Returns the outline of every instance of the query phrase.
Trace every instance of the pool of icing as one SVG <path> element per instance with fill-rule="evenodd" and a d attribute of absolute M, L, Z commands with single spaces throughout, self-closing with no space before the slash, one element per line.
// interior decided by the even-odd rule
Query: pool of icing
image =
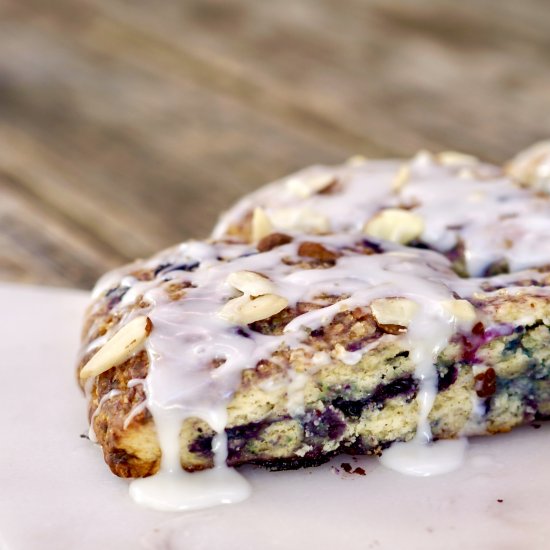
<path fill-rule="evenodd" d="M 383 549 L 525 548 L 545 548 L 550 529 L 546 516 L 550 479 L 547 474 L 547 457 L 550 453 L 549 425 L 522 428 L 508 435 L 470 440 L 463 465 L 453 472 L 429 478 L 403 476 L 380 465 L 376 459 L 340 457 L 321 467 L 307 470 L 271 473 L 248 467 L 239 469 L 254 490 L 250 498 L 240 503 L 192 512 L 165 513 L 142 508 L 128 498 L 128 482 L 114 477 L 103 463 L 100 449 L 81 436 L 87 434 L 86 405 L 71 375 L 78 344 L 79 322 L 89 297 L 82 292 L 4 285 L 0 286 L 0 313 L 2 365 L 2 413 L 0 417 L 0 550 L 11 550 L 77 548 L 84 550 L 101 547 L 106 550 L 123 548 L 152 549 L 266 549 L 314 547 L 319 550 L 345 547 Z M 365 469 L 366 476 L 346 473 L 341 463 Z"/>

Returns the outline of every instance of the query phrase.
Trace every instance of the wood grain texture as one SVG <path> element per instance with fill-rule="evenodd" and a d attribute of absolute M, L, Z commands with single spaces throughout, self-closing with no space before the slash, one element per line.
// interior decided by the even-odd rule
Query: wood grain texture
<path fill-rule="evenodd" d="M 273 3 L 256 0 L 71 0 L 0 0 L 0 279 L 89 288 L 104 270 L 186 238 L 206 236 L 218 213 L 240 195 L 265 182 L 313 162 L 340 162 L 354 153 L 369 155 L 409 155 L 419 148 L 464 150 L 498 162 L 533 141 L 550 136 L 550 7 L 545 0 L 462 0 L 279 0 Z"/>

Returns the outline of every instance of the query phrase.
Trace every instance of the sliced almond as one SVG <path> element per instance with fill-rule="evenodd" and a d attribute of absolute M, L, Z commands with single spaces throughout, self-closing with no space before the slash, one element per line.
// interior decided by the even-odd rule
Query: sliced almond
<path fill-rule="evenodd" d="M 515 156 L 505 167 L 505 172 L 514 179 L 520 183 L 545 192 L 550 192 L 550 140 L 545 140 L 537 143 Z"/>
<path fill-rule="evenodd" d="M 218 313 L 219 317 L 231 323 L 240 324 L 240 311 L 243 306 L 249 303 L 253 299 L 248 295 L 243 295 L 236 298 L 231 299 L 227 301 Z"/>
<path fill-rule="evenodd" d="M 411 175 L 411 170 L 409 164 L 402 164 L 397 173 L 392 181 L 391 186 L 392 191 L 399 192 L 409 180 Z"/>
<path fill-rule="evenodd" d="M 384 333 L 394 335 L 399 335 L 403 334 L 407 332 L 407 327 L 401 325 L 377 323 L 378 328 L 380 328 Z"/>
<path fill-rule="evenodd" d="M 261 320 L 266 319 L 278 313 L 288 306 L 288 301 L 283 297 L 273 294 L 267 294 L 254 299 L 242 307 L 240 311 L 241 321 L 244 324 L 249 324 Z"/>
<path fill-rule="evenodd" d="M 455 317 L 460 324 L 467 325 L 473 325 L 477 319 L 476 309 L 469 301 L 461 299 L 457 299 L 453 300 L 450 300 L 443 302 L 443 307 Z"/>
<path fill-rule="evenodd" d="M 218 315 L 229 322 L 237 324 L 246 325 L 261 320 L 266 319 L 280 312 L 288 305 L 288 301 L 283 297 L 273 294 L 268 294 L 252 299 L 246 295 L 233 299 L 226 303 Z"/>
<path fill-rule="evenodd" d="M 347 160 L 346 163 L 349 166 L 360 166 L 365 164 L 369 161 L 368 160 L 367 158 L 361 155 L 354 155 Z"/>
<path fill-rule="evenodd" d="M 316 174 L 297 176 L 293 176 L 287 179 L 286 184 L 287 189 L 295 196 L 301 198 L 307 198 L 322 191 L 336 182 L 336 177 L 332 174 L 326 173 L 324 174 Z"/>
<path fill-rule="evenodd" d="M 106 342 L 103 346 L 86 364 L 80 372 L 80 378 L 85 379 L 97 376 L 118 365 L 123 363 L 127 360 L 139 349 L 150 333 L 152 329 L 152 324 L 149 318 L 145 316 L 141 316 L 134 319 L 124 326 L 112 337 Z"/>
<path fill-rule="evenodd" d="M 251 226 L 251 237 L 253 242 L 257 242 L 268 235 L 273 232 L 273 226 L 269 218 L 264 209 L 258 207 L 254 209 Z"/>
<path fill-rule="evenodd" d="M 272 212 L 270 216 L 273 223 L 277 228 L 309 233 L 327 233 L 330 229 L 330 223 L 327 217 L 309 208 L 284 208 Z"/>
<path fill-rule="evenodd" d="M 402 244 L 406 244 L 421 236 L 424 230 L 424 221 L 420 216 L 412 212 L 400 209 L 388 208 L 375 215 L 364 227 L 364 232 L 368 235 L 382 239 Z"/>
<path fill-rule="evenodd" d="M 446 166 L 472 166 L 480 163 L 478 158 L 474 156 L 455 151 L 443 151 L 436 155 L 437 160 L 441 165 Z"/>
<path fill-rule="evenodd" d="M 274 285 L 267 277 L 255 272 L 242 270 L 244 271 L 232 272 L 227 278 L 227 283 L 236 289 L 251 296 L 258 296 L 273 293 L 275 289 Z"/>
<path fill-rule="evenodd" d="M 434 156 L 429 150 L 422 149 L 415 154 L 410 161 L 410 163 L 412 166 L 420 168 L 429 166 L 433 164 L 435 160 Z"/>
<path fill-rule="evenodd" d="M 377 323 L 383 325 L 395 325 L 404 327 L 408 326 L 419 308 L 418 304 L 411 300 L 406 298 L 384 298 L 375 300 L 369 305 Z"/>

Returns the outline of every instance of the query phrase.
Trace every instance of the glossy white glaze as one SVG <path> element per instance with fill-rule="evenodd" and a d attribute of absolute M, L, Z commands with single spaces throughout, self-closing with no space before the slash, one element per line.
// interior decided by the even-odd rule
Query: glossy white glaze
<path fill-rule="evenodd" d="M 449 252 L 462 241 L 467 269 L 470 275 L 479 276 L 493 263 L 505 260 L 512 271 L 544 265 L 550 257 L 550 197 L 540 192 L 540 187 L 527 188 L 512 181 L 498 167 L 458 157 L 448 164 L 428 153 L 420 153 L 409 161 L 370 160 L 360 163 L 350 163 L 338 166 L 313 166 L 268 185 L 245 197 L 221 217 L 213 233 L 214 238 L 220 238 L 226 234 L 231 225 L 240 223 L 254 207 L 262 207 L 272 222 L 275 230 L 285 231 L 292 223 L 292 212 L 307 211 L 325 217 L 331 232 L 358 231 L 378 212 L 386 208 L 402 208 L 419 215 L 424 222 L 424 230 L 419 239 L 439 252 Z M 339 182 L 331 193 L 314 192 L 307 196 L 296 192 L 296 186 L 289 184 L 298 180 L 306 182 L 323 178 Z M 395 181 L 403 167 L 407 168 L 403 182 L 396 188 Z"/>
<path fill-rule="evenodd" d="M 426 477 L 448 473 L 460 467 L 463 463 L 467 445 L 467 439 L 463 438 L 455 440 L 440 440 L 436 442 L 424 441 L 418 438 L 408 442 L 396 442 L 380 456 L 380 462 L 386 467 L 404 474 L 420 477 Z"/>
<path fill-rule="evenodd" d="M 550 262 L 550 223 L 550 198 L 510 181 L 495 167 L 464 157 L 435 157 L 423 152 L 406 164 L 396 161 L 371 161 L 336 167 L 313 167 L 260 190 L 242 201 L 219 222 L 214 235 L 221 236 L 256 206 L 264 207 L 274 228 L 291 232 L 293 242 L 259 254 L 252 245 L 218 242 L 189 242 L 165 251 L 145 262 L 138 262 L 103 277 L 94 292 L 95 298 L 116 287 L 127 289 L 112 310 L 124 325 L 138 315 L 147 315 L 154 327 L 145 344 L 150 366 L 144 385 L 147 408 L 153 416 L 162 453 L 161 471 L 152 478 L 134 481 L 130 492 L 137 502 L 165 510 L 194 509 L 229 502 L 240 502 L 249 494 L 246 481 L 226 465 L 227 406 L 238 387 L 243 370 L 251 368 L 280 349 L 304 349 L 313 356 L 305 341 L 309 331 L 329 324 L 338 312 L 368 306 L 375 300 L 397 297 L 412 301 L 415 308 L 405 333 L 397 337 L 411 354 L 418 386 L 416 398 L 419 412 L 415 439 L 386 450 L 383 463 L 408 474 L 425 475 L 447 472 L 461 462 L 465 447 L 463 440 L 433 444 L 428 417 L 437 393 L 436 357 L 458 330 L 469 331 L 476 321 L 475 311 L 465 321 L 447 306 L 459 296 L 470 297 L 481 290 L 487 279 L 461 279 L 452 271 L 448 259 L 437 253 L 382 242 L 383 253 L 363 254 L 352 251 L 363 238 L 362 228 L 382 208 L 399 208 L 423 219 L 421 240 L 440 252 L 448 252 L 462 242 L 468 272 L 478 275 L 494 262 L 505 260 L 512 271 Z M 292 308 L 301 302 L 316 302 L 320 307 L 296 317 L 285 326 L 282 335 L 268 336 L 246 329 L 247 322 L 239 323 L 237 309 L 255 299 L 255 294 L 271 296 Z M 181 469 L 179 435 L 183 421 L 199 417 L 216 433 L 213 446 L 215 468 L 211 471 L 189 475 Z M 338 255 L 333 266 L 307 270 L 299 266 L 299 244 L 312 239 Z M 292 417 L 304 413 L 304 387 L 308 377 L 289 369 L 287 385 L 287 411 Z M 343 232 L 311 238 L 291 230 L 308 231 L 306 217 L 326 218 L 331 231 Z M 372 343 L 350 353 L 339 346 L 327 357 L 319 358 L 319 365 L 331 357 L 351 366 L 357 363 Z M 492 277 L 491 284 L 507 286 L 510 293 L 524 291 L 514 287 L 515 275 Z M 185 283 L 185 299 L 172 300 L 167 287 Z M 156 269 L 156 277 L 143 281 L 131 273 Z M 250 294 L 236 290 L 259 274 Z M 108 333 L 85 348 L 87 352 L 104 343 Z M 480 421 L 474 395 L 472 426 Z M 323 304 L 322 296 L 341 296 L 335 303 Z M 126 419 L 125 426 L 142 410 L 139 405 Z M 532 271 L 525 276 L 536 280 L 544 275 Z M 326 186 L 335 186 L 327 195 Z M 139 314 L 133 306 L 140 302 Z"/>
<path fill-rule="evenodd" d="M 241 500 L 247 493 L 244 481 L 238 481 L 238 475 L 225 465 L 226 446 L 220 444 L 215 448 L 216 473 L 186 474 L 179 465 L 179 429 L 186 418 L 202 418 L 223 438 L 227 420 L 226 406 L 239 384 L 242 371 L 267 358 L 278 348 L 305 348 L 306 331 L 329 323 L 337 312 L 369 304 L 375 299 L 399 296 L 414 300 L 418 307 L 407 334 L 402 337 L 417 367 L 419 416 L 418 438 L 429 442 L 431 435 L 427 420 L 436 392 L 435 358 L 457 328 L 457 320 L 442 304 L 453 299 L 452 283 L 459 278 L 450 270 L 447 259 L 429 251 L 408 250 L 388 243 L 386 253 L 365 255 L 343 250 L 362 240 L 360 235 L 334 235 L 315 238 L 326 248 L 343 254 L 332 267 L 321 269 L 305 269 L 283 262 L 284 258 L 298 258 L 298 247 L 306 238 L 296 236 L 293 242 L 262 254 L 251 253 L 253 249 L 220 243 L 192 243 L 177 247 L 141 264 L 140 269 L 158 265 L 201 264 L 193 271 L 168 271 L 160 281 L 130 281 L 128 271 L 118 271 L 119 285 L 131 285 L 131 297 L 145 304 L 140 311 L 152 320 L 153 329 L 146 343 L 150 364 L 144 387 L 147 395 L 147 407 L 153 416 L 162 451 L 161 472 L 154 477 L 133 482 L 131 493 L 138 502 L 165 509 L 188 509 Z M 242 271 L 259 272 L 270 280 L 273 289 L 293 306 L 298 302 L 317 301 L 322 295 L 343 295 L 341 300 L 294 318 L 285 328 L 282 336 L 270 336 L 249 332 L 245 338 L 236 325 L 220 317 L 219 312 L 226 302 L 240 293 L 227 283 L 230 274 Z M 288 408 L 291 415 L 303 412 L 304 375 L 290 374 L 288 389 Z M 171 301 L 165 285 L 184 282 L 190 285 L 183 300 Z M 136 314 L 132 309 L 127 314 L 127 306 L 132 304 L 127 292 L 113 310 L 127 322 Z M 344 352 L 344 361 L 357 363 L 363 351 Z M 202 493 L 198 496 L 196 486 L 199 478 L 204 480 Z M 170 478 L 180 489 L 167 491 Z M 224 362 L 214 370 L 210 365 L 220 358 Z M 108 277 L 109 285 L 117 285 L 116 278 Z M 230 256 L 230 261 L 218 260 Z"/>

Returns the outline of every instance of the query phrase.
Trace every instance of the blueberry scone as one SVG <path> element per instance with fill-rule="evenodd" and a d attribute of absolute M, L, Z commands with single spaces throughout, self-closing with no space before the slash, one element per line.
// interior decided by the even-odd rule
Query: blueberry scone
<path fill-rule="evenodd" d="M 89 400 L 90 436 L 101 445 L 107 463 L 115 475 L 130 478 L 156 477 L 170 491 L 177 475 L 193 472 L 191 479 L 212 471 L 216 482 L 235 466 L 252 463 L 279 470 L 319 464 L 338 453 L 386 455 L 395 450 L 477 435 L 505 432 L 524 423 L 550 416 L 550 248 L 547 242 L 549 205 L 544 186 L 545 147 L 519 156 L 507 169 L 513 178 L 505 177 L 497 169 L 462 156 L 418 156 L 391 178 L 397 165 L 392 161 L 378 161 L 334 170 L 316 169 L 304 179 L 274 184 L 241 204 L 219 223 L 214 240 L 187 242 L 103 276 L 97 285 L 85 319 L 78 377 Z M 278 203 L 268 198 L 283 187 L 292 193 L 304 195 L 299 214 L 288 213 L 283 192 Z M 215 498 L 226 503 L 232 499 L 223 491 Z M 202 495 L 204 491 L 186 485 L 191 494 Z M 361 193 L 368 179 L 374 188 Z"/>

